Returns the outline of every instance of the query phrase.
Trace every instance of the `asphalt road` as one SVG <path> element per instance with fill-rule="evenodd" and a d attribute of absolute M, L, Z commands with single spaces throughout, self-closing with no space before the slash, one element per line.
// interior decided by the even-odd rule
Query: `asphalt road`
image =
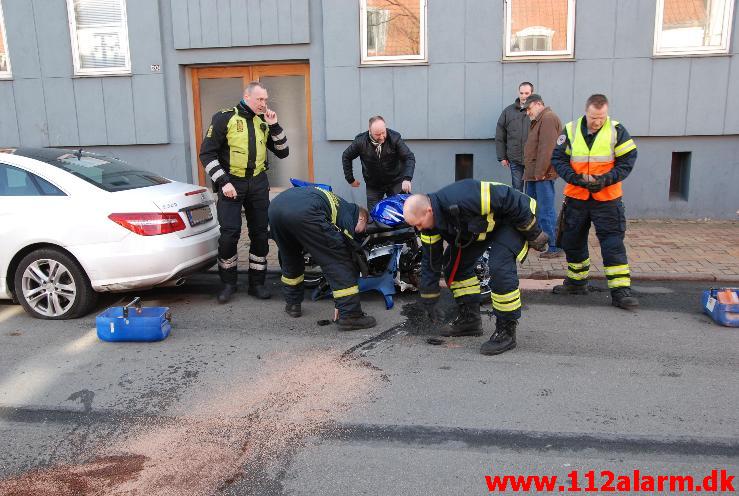
<path fill-rule="evenodd" d="M 588 486 L 587 472 L 593 469 L 595 488 L 607 482 L 606 470 L 618 475 L 693 475 L 698 482 L 713 469 L 739 476 L 739 329 L 721 328 L 700 313 L 700 285 L 662 282 L 636 285 L 643 306 L 634 313 L 611 307 L 607 291 L 595 291 L 586 296 L 562 297 L 539 291 L 524 291 L 524 315 L 519 327 L 517 349 L 493 358 L 477 353 L 483 338 L 459 338 L 434 347 L 425 341 L 436 331 L 420 317 L 411 296 L 399 297 L 394 310 L 386 311 L 379 297 L 365 297 L 365 310 L 379 318 L 376 329 L 347 333 L 316 323 L 332 314 L 332 302 L 307 302 L 301 320 L 285 316 L 280 297 L 262 303 L 241 292 L 231 304 L 218 306 L 211 295 L 218 289 L 215 275 L 201 275 L 181 287 L 142 293 L 146 305 L 171 306 L 174 317 L 173 335 L 161 343 L 104 343 L 96 339 L 94 315 L 68 323 L 30 320 L 17 305 L 0 304 L 0 479 L 0 494 L 14 494 L 7 480 L 55 478 L 59 466 L 98 483 L 76 494 L 118 494 L 120 483 L 140 494 L 301 495 L 425 495 L 490 494 L 485 475 L 557 475 L 556 493 L 569 488 L 567 476 L 577 470 L 582 491 Z M 124 479 L 83 469 L 86 465 L 112 455 L 124 457 L 110 462 L 127 471 Z M 488 337 L 495 322 L 483 317 Z M 137 487 L 140 480 L 159 481 Z M 449 297 L 442 303 L 451 314 Z M 117 303 L 109 297 L 102 306 Z"/>

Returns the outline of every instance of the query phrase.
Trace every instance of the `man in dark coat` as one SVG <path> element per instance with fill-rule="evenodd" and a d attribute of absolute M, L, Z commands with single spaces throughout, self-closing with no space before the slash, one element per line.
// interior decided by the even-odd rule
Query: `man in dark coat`
<path fill-rule="evenodd" d="M 523 154 L 524 148 L 527 138 L 529 126 L 529 120 L 524 106 L 529 95 L 533 93 L 534 88 L 531 82 L 522 82 L 518 89 L 518 98 L 503 110 L 497 122 L 495 138 L 497 157 L 502 166 L 509 167 L 511 174 L 511 186 L 518 191 L 523 191 L 523 175 L 524 171 Z"/>
<path fill-rule="evenodd" d="M 374 116 L 369 119 L 369 130 L 358 135 L 343 153 L 342 158 L 343 171 L 347 182 L 353 187 L 360 187 L 360 182 L 354 178 L 352 167 L 352 161 L 359 157 L 362 164 L 362 173 L 366 183 L 367 205 L 369 212 L 383 197 L 395 195 L 401 192 L 410 193 L 415 166 L 415 157 L 403 140 L 400 133 L 386 127 L 385 119 L 380 116 Z"/>

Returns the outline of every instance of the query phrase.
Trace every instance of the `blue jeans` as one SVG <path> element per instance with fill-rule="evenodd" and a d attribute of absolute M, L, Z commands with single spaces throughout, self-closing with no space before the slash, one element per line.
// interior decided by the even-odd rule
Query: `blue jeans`
<path fill-rule="evenodd" d="M 516 163 L 509 161 L 509 166 L 511 174 L 511 181 L 513 189 L 523 192 L 523 183 L 524 165 Z"/>
<path fill-rule="evenodd" d="M 554 206 L 554 180 L 543 180 L 541 181 L 528 181 L 526 184 L 526 194 L 537 201 L 537 210 L 536 215 L 542 229 L 549 237 L 549 252 L 554 252 L 558 251 L 555 245 L 555 236 L 556 214 Z"/>

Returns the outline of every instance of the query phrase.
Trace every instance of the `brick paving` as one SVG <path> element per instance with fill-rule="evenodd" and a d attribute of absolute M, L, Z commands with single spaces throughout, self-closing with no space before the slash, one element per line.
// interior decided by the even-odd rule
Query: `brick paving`
<path fill-rule="evenodd" d="M 661 279 L 739 282 L 739 222 L 733 221 L 640 220 L 629 220 L 627 228 L 626 241 L 627 251 L 632 277 L 636 279 Z M 547 279 L 564 277 L 567 267 L 564 257 L 555 259 L 541 259 L 533 251 L 519 270 L 521 277 Z M 591 263 L 591 277 L 603 278 L 603 265 L 598 241 L 592 228 L 589 243 Z"/>
<path fill-rule="evenodd" d="M 627 229 L 626 242 L 632 278 L 644 280 L 694 280 L 739 283 L 739 221 L 702 221 L 672 220 L 629 220 Z M 540 259 L 537 252 L 532 251 L 528 259 L 519 268 L 520 278 L 545 279 L 556 279 L 565 277 L 566 265 L 565 257 L 554 259 Z M 603 278 L 603 266 L 598 242 L 592 228 L 589 243 L 591 263 L 591 278 Z M 274 243 L 270 240 L 269 269 L 277 269 L 277 251 Z M 242 262 L 248 260 L 248 244 L 242 241 L 238 256 Z M 243 231 L 241 240 L 248 240 L 247 234 Z"/>

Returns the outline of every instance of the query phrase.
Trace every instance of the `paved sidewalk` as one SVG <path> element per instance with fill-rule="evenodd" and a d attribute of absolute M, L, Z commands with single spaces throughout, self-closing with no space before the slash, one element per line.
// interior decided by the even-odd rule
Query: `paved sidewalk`
<path fill-rule="evenodd" d="M 739 221 L 650 220 L 629 220 L 627 229 L 626 242 L 632 278 L 639 280 L 697 280 L 739 284 Z M 528 259 L 519 268 L 519 278 L 546 279 L 562 279 L 566 273 L 566 262 L 564 257 L 555 259 L 540 259 L 537 252 L 531 251 Z M 590 238 L 591 278 L 604 278 L 599 245 L 592 228 Z M 269 264 L 271 270 L 278 269 L 276 245 L 270 240 Z M 242 263 L 248 259 L 248 245 L 243 243 L 239 251 L 239 258 Z M 242 234 L 242 241 L 248 239 L 245 230 Z"/>
<path fill-rule="evenodd" d="M 644 280 L 688 280 L 717 281 L 739 283 L 739 222 L 729 221 L 642 220 L 630 220 L 627 227 L 626 242 L 628 257 L 632 278 Z M 544 279 L 564 278 L 567 267 L 564 257 L 555 259 L 539 259 L 537 253 L 532 252 L 519 271 L 521 277 Z M 589 243 L 591 263 L 591 278 L 604 278 L 600 247 L 592 228 Z"/>

